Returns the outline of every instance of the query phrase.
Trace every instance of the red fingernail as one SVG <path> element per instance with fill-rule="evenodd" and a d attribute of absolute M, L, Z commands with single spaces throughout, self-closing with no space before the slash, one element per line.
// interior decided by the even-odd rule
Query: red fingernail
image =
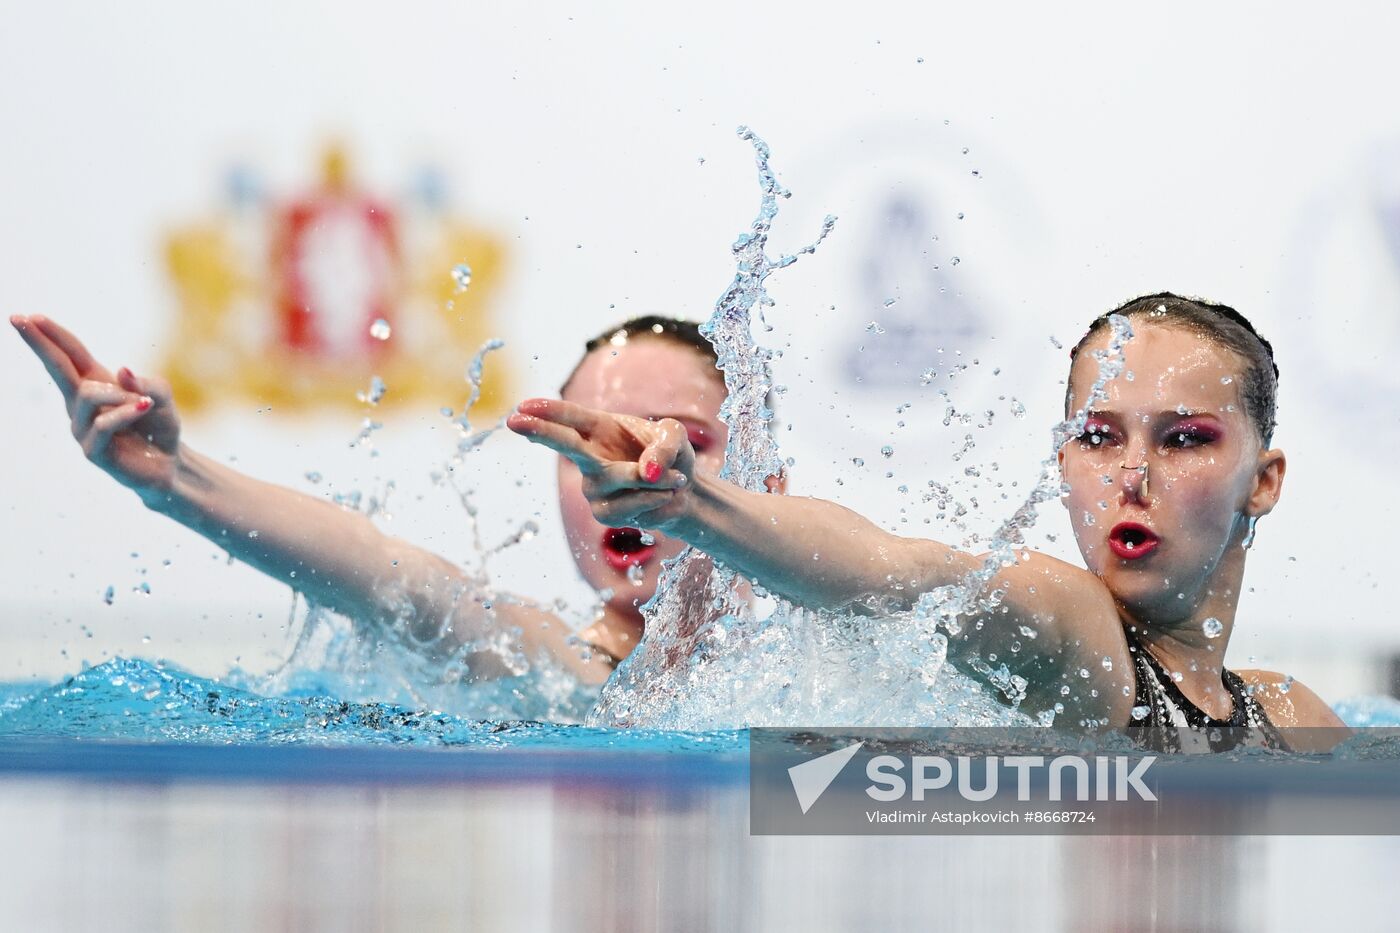
<path fill-rule="evenodd" d="M 661 465 L 657 461 L 652 461 L 647 464 L 644 469 L 644 477 L 647 482 L 654 483 L 658 481 L 662 473 Z"/>
<path fill-rule="evenodd" d="M 137 401 L 135 406 L 137 410 L 143 412 L 149 409 L 153 403 L 151 398 L 143 396 Z"/>

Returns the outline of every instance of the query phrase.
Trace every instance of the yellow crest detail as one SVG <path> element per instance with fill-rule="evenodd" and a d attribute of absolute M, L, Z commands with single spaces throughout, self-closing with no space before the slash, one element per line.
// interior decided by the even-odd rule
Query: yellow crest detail
<path fill-rule="evenodd" d="M 230 205 L 212 219 L 178 229 L 168 239 L 164 256 L 179 306 L 162 364 L 182 408 L 192 413 L 229 400 L 250 401 L 279 410 L 299 410 L 321 404 L 357 405 L 375 375 L 388 387 L 381 405 L 421 402 L 457 408 L 467 396 L 466 366 L 480 345 L 493 336 L 489 302 L 502 278 L 504 251 L 499 238 L 447 215 L 435 184 L 424 184 L 416 195 L 391 204 L 378 201 L 354 186 L 346 153 L 335 147 L 324 156 L 322 184 L 305 196 L 275 203 L 254 194 L 246 183 L 237 186 Z M 488 416 L 502 412 L 509 394 L 502 356 L 494 353 L 486 366 L 477 413 Z M 452 272 L 470 268 L 470 286 L 462 290 Z"/>

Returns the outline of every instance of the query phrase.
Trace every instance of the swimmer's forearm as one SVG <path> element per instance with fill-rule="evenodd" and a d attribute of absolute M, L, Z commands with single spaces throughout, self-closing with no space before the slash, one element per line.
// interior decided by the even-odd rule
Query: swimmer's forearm
<path fill-rule="evenodd" d="M 249 477 L 181 445 L 170 489 L 142 495 L 148 507 L 179 522 L 228 551 L 231 556 L 300 591 L 314 601 L 358 618 L 377 618 L 385 612 L 380 583 L 401 576 L 399 563 L 420 563 L 417 550 L 382 533 L 363 515 L 294 491 Z"/>
<path fill-rule="evenodd" d="M 570 640 L 571 629 L 551 613 L 517 601 L 504 601 L 489 611 L 476 596 L 469 576 L 448 560 L 382 532 L 362 514 L 287 488 L 246 476 L 182 445 L 170 490 L 143 493 L 146 504 L 227 550 L 230 555 L 303 593 L 310 600 L 358 620 L 403 627 L 401 632 L 424 646 L 439 644 L 447 654 L 494 626 L 513 635 L 507 647 L 524 652 L 531 660 L 544 651 L 586 683 L 601 683 L 611 671 L 603 661 L 584 657 Z M 490 649 L 466 656 L 468 669 L 474 677 L 493 678 L 512 673 Z"/>
<path fill-rule="evenodd" d="M 874 598 L 893 608 L 906 608 L 921 591 L 957 580 L 976 564 L 974 558 L 937 542 L 904 538 L 885 532 L 853 511 L 835 503 L 819 499 L 749 492 L 714 478 L 697 476 L 687 513 L 664 529 L 769 589 L 803 605 L 822 608 L 843 608 Z"/>

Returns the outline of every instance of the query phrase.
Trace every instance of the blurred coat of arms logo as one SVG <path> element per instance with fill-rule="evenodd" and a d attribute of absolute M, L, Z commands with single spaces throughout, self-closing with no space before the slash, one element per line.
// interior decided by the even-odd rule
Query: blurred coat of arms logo
<path fill-rule="evenodd" d="M 354 184 L 346 151 L 336 145 L 323 154 L 319 184 L 307 193 L 279 201 L 267 196 L 247 171 L 231 172 L 227 205 L 211 218 L 182 227 L 168 237 L 165 259 L 180 307 L 162 363 L 182 408 L 193 412 L 230 400 L 251 400 L 285 411 L 323 404 L 399 403 L 421 399 L 448 405 L 467 394 L 464 372 L 471 355 L 493 334 L 488 302 L 501 280 L 504 252 L 500 240 L 449 215 L 439 174 L 422 172 L 408 195 L 391 201 L 370 195 Z M 498 413 L 508 396 L 501 365 L 486 367 L 477 412 Z"/>

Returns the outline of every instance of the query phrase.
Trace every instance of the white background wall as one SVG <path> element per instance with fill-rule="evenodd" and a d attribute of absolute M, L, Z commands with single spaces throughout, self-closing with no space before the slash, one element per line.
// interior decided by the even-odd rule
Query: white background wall
<path fill-rule="evenodd" d="M 947 476 L 963 431 L 943 428 L 933 389 L 855 386 L 847 368 L 852 346 L 909 375 L 939 363 L 865 331 L 865 324 L 929 301 L 939 313 L 975 308 L 983 331 L 963 349 L 981 362 L 950 387 L 959 407 L 1000 413 L 973 456 L 1023 487 L 1033 480 L 1061 399 L 1065 351 L 1093 315 L 1137 293 L 1171 288 L 1237 305 L 1275 342 L 1283 372 L 1278 443 L 1291 453 L 1286 502 L 1261 528 L 1231 663 L 1287 668 L 1331 699 L 1380 689 L 1380 659 L 1398 647 L 1390 536 L 1400 520 L 1395 484 L 1400 292 L 1400 117 L 1394 113 L 1396 15 L 1374 5 L 1178 4 L 1169 9 L 1084 4 L 1077 12 L 979 4 L 833 6 L 711 3 L 700 6 L 413 4 L 396 8 L 325 4 L 13 4 L 0 33 L 0 312 L 49 314 L 71 325 L 111 365 L 153 366 L 176 309 L 158 252 L 169 229 L 214 210 L 229 163 L 252 164 L 280 196 L 305 188 L 325 139 L 347 139 L 366 187 L 392 197 L 424 162 L 445 170 L 457 213 L 499 232 L 513 250 L 510 276 L 493 309 L 523 394 L 552 392 L 587 336 L 620 317 L 657 310 L 702 318 L 733 275 L 727 247 L 757 206 L 751 155 L 733 128 L 747 122 L 774 146 L 776 167 L 792 192 L 774 236 L 780 248 L 803 245 L 827 212 L 842 219 L 824 248 L 775 280 L 772 340 L 783 347 L 785 452 L 796 458 L 793 492 L 833 496 L 898 528 L 901 485 Z M 0 338 L 0 389 L 8 414 L 0 476 L 0 679 L 55 676 L 113 653 L 165 656 L 202 672 L 269 665 L 283 652 L 289 593 L 156 516 L 81 460 L 52 386 L 17 338 Z M 378 461 L 345 447 L 359 423 L 350 410 L 294 421 L 241 400 L 186 427 L 189 443 L 266 478 L 296 485 L 313 468 L 343 489 L 394 476 L 401 487 L 390 529 L 462 560 L 470 551 L 458 508 L 425 478 L 449 447 L 434 405 L 396 415 L 381 435 Z M 480 489 L 498 493 L 484 519 L 489 542 L 538 512 L 545 532 L 496 567 L 501 584 L 533 596 L 587 603 L 556 528 L 549 457 L 502 436 L 479 457 Z M 928 235 L 877 274 L 870 263 L 893 243 L 885 217 L 891 198 L 927 211 Z M 1056 553 L 1073 557 L 1068 522 L 1056 507 L 1043 523 Z M 982 492 L 981 528 L 1011 511 Z M 1024 422 L 1008 416 L 1010 395 L 1027 403 Z M 132 594 L 144 566 L 153 595 Z"/>

